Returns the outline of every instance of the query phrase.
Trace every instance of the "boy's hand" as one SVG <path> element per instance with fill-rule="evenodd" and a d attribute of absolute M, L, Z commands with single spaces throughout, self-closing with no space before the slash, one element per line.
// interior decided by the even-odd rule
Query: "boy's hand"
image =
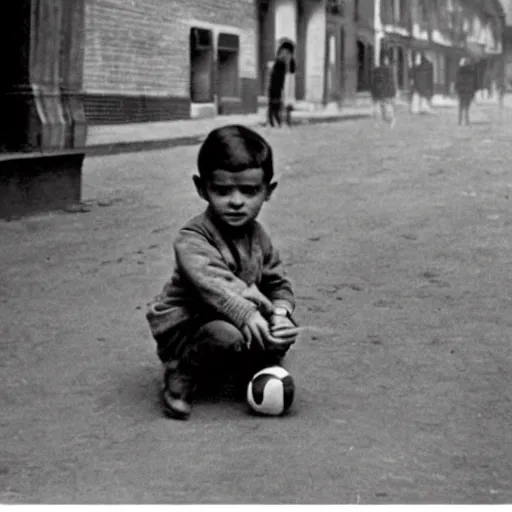
<path fill-rule="evenodd" d="M 254 284 L 241 293 L 243 297 L 257 305 L 259 311 L 265 316 L 269 317 L 272 313 L 274 308 L 270 300 L 264 295 L 260 292 L 257 286 Z"/>
<path fill-rule="evenodd" d="M 299 329 L 295 323 L 288 317 L 281 315 L 272 315 L 270 322 L 271 333 L 273 337 L 277 338 L 281 343 L 289 346 L 295 342 L 298 334 L 299 333 Z"/>
<path fill-rule="evenodd" d="M 251 348 L 251 344 L 256 344 L 258 348 L 263 351 L 266 350 L 267 346 L 273 344 L 280 344 L 280 340 L 273 337 L 271 333 L 269 324 L 259 311 L 257 311 L 252 314 L 247 323 L 242 329 L 248 348 Z"/>

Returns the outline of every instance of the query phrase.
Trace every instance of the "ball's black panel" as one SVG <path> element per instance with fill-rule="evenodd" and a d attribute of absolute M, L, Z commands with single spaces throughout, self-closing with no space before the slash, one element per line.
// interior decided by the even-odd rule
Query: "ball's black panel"
<path fill-rule="evenodd" d="M 283 401 L 284 412 L 288 410 L 291 406 L 293 402 L 294 398 L 295 386 L 292 377 L 289 375 L 282 379 L 284 396 Z"/>
<path fill-rule="evenodd" d="M 252 393 L 254 401 L 257 405 L 261 405 L 263 401 L 264 397 L 264 391 L 265 387 L 269 380 L 270 380 L 276 377 L 270 374 L 269 374 L 262 374 L 255 378 L 252 382 Z"/>

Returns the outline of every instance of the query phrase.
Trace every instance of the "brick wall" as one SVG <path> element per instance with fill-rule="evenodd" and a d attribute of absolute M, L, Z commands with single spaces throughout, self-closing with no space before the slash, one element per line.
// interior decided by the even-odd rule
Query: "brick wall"
<path fill-rule="evenodd" d="M 133 96 L 131 107 L 140 113 L 135 121 L 143 120 L 143 107 L 135 107 L 134 102 L 140 106 L 143 97 L 152 97 L 152 106 L 160 97 L 167 105 L 164 118 L 182 118 L 188 110 L 183 106 L 190 94 L 189 34 L 192 26 L 212 29 L 215 43 L 219 32 L 239 34 L 240 42 L 239 66 L 241 79 L 256 79 L 256 20 L 254 0 L 86 0 L 84 84 L 88 117 L 93 122 L 101 122 L 100 117 L 107 122 L 108 112 L 103 115 L 98 110 L 101 99 L 107 96 L 116 96 L 116 100 L 109 103 L 119 105 L 119 96 Z M 176 109 L 172 106 L 175 99 Z M 87 97 L 94 98 L 90 102 Z"/>

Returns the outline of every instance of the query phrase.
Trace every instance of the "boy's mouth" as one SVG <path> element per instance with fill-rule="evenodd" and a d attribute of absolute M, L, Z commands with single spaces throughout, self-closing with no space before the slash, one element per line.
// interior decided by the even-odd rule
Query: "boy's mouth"
<path fill-rule="evenodd" d="M 240 218 L 245 217 L 246 214 L 243 212 L 228 212 L 224 214 L 225 217 L 230 218 Z"/>
<path fill-rule="evenodd" d="M 242 212 L 230 212 L 223 215 L 225 221 L 231 224 L 237 224 L 243 221 L 247 218 L 246 214 Z"/>

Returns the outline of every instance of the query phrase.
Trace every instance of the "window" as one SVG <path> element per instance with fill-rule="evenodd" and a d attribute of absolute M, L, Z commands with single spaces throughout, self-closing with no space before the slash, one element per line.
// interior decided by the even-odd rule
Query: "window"
<path fill-rule="evenodd" d="M 225 33 L 220 33 L 218 40 L 218 50 L 217 61 L 219 98 L 234 98 L 239 97 L 239 36 Z"/>
<path fill-rule="evenodd" d="M 212 72 L 213 60 L 212 35 L 212 31 L 193 27 L 190 34 L 190 95 L 192 102 L 204 103 L 213 101 Z"/>

